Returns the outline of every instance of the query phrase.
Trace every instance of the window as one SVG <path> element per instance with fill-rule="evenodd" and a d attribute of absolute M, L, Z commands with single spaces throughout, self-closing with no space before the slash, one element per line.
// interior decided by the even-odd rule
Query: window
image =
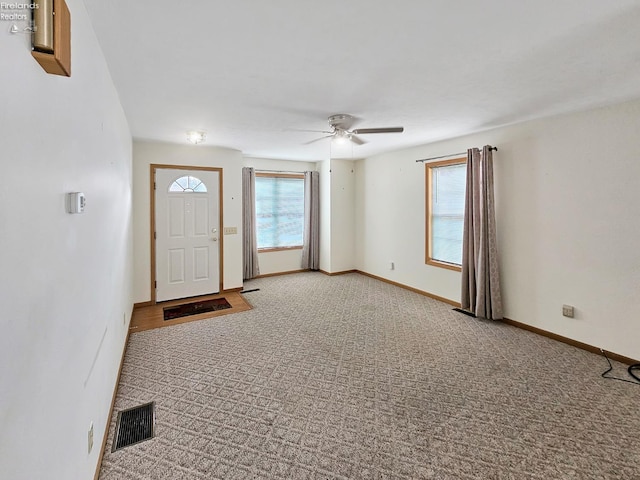
<path fill-rule="evenodd" d="M 433 265 L 456 270 L 461 270 L 462 258 L 462 246 L 466 180 L 466 157 L 451 160 L 429 163 L 425 165 L 426 169 L 426 264 Z"/>
<path fill-rule="evenodd" d="M 259 250 L 273 249 L 302 248 L 304 225 L 304 175 L 256 173 L 256 194 L 257 240 Z"/>
<path fill-rule="evenodd" d="M 193 193 L 193 192 L 202 193 L 206 193 L 207 189 L 205 185 L 201 180 L 196 177 L 190 176 L 184 176 L 177 179 L 171 184 L 169 188 L 169 192 Z"/>

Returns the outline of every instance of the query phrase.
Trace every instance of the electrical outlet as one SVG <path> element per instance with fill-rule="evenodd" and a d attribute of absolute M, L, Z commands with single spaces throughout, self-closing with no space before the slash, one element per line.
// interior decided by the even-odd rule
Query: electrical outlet
<path fill-rule="evenodd" d="M 574 307 L 570 305 L 566 305 L 566 304 L 562 306 L 562 315 L 566 317 L 573 318 L 574 318 Z"/>
<path fill-rule="evenodd" d="M 91 422 L 89 427 L 88 434 L 88 453 L 91 453 L 93 445 L 94 429 L 93 422 Z"/>
<path fill-rule="evenodd" d="M 237 234 L 237 227 L 224 227 L 223 232 L 224 235 Z"/>

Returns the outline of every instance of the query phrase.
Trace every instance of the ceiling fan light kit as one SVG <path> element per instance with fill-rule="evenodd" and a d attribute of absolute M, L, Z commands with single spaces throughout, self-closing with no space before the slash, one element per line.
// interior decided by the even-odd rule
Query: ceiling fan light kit
<path fill-rule="evenodd" d="M 402 133 L 405 127 L 390 127 L 351 129 L 352 125 L 356 122 L 356 118 L 348 114 L 336 114 L 328 117 L 328 122 L 330 126 L 330 131 L 318 130 L 314 132 L 329 134 L 305 143 L 312 143 L 325 138 L 330 138 L 337 144 L 344 144 L 350 141 L 357 145 L 361 145 L 367 143 L 356 135 L 368 134 L 389 133 Z"/>
<path fill-rule="evenodd" d="M 352 135 L 345 131 L 337 131 L 333 136 L 332 141 L 333 141 L 337 144 L 345 144 L 352 140 Z"/>

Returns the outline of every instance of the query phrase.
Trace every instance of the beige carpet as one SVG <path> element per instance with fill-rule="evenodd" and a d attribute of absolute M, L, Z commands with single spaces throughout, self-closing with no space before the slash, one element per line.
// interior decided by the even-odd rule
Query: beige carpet
<path fill-rule="evenodd" d="M 261 288 L 245 296 L 255 309 L 245 312 L 131 335 L 100 479 L 484 479 L 640 479 L 640 386 L 600 378 L 607 365 L 603 358 L 507 325 L 472 319 L 439 302 L 358 274 L 329 277 L 316 272 L 248 281 L 244 288 Z M 116 411 L 154 400 L 157 404 L 157 438 L 110 453 Z M 616 375 L 627 375 L 622 365 L 614 363 Z"/>

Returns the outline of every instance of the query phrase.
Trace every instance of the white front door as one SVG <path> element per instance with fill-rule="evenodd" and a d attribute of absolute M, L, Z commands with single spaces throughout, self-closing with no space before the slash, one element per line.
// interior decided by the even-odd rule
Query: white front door
<path fill-rule="evenodd" d="M 219 171 L 188 170 L 157 168 L 155 182 L 156 271 L 156 301 L 163 301 L 219 292 L 219 237 Z"/>

